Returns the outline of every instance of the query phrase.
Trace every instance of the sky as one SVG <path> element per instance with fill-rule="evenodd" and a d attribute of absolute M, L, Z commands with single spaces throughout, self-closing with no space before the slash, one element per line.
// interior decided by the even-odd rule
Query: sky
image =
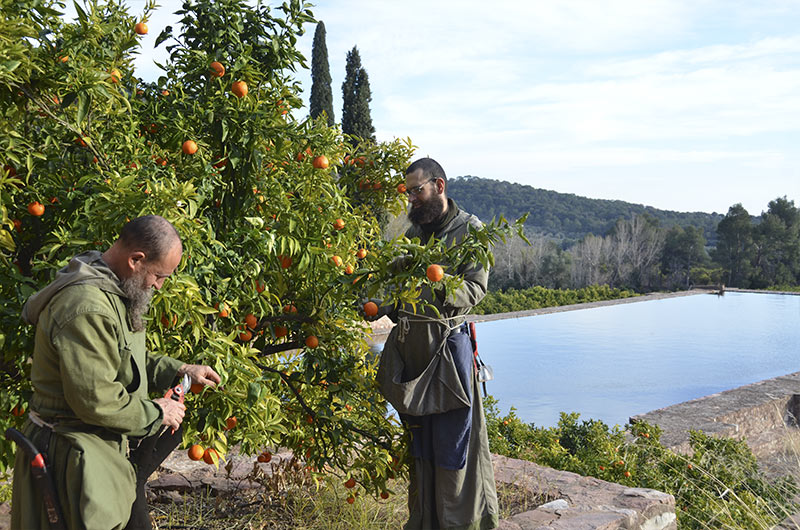
<path fill-rule="evenodd" d="M 341 121 L 341 93 L 347 53 L 356 45 L 370 81 L 372 118 L 379 142 L 408 137 L 418 149 L 415 156 L 430 156 L 440 162 L 449 177 L 469 175 L 508 181 L 592 198 L 615 199 L 669 210 L 725 213 L 736 202 L 757 216 L 776 198 L 785 196 L 800 207 L 800 0 L 558 0 L 430 1 L 320 0 L 311 10 L 325 24 L 336 121 Z M 163 25 L 174 23 L 181 1 L 162 0 L 136 63 L 137 75 L 152 79 L 157 75 L 152 59 L 164 60 L 163 45 L 154 51 L 153 44 Z M 298 44 L 310 63 L 315 25 L 310 24 Z M 311 86 L 309 70 L 297 74 L 307 106 Z M 132 12 L 141 11 L 143 0 L 131 0 Z M 306 108 L 294 111 L 298 119 L 308 114 Z"/>

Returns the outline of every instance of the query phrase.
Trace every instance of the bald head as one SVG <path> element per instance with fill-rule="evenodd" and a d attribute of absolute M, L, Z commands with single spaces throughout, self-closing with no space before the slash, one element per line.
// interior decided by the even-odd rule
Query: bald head
<path fill-rule="evenodd" d="M 125 224 L 119 236 L 119 242 L 127 251 L 141 251 L 149 261 L 160 261 L 176 247 L 182 250 L 182 245 L 179 234 L 172 224 L 161 216 L 153 215 L 147 215 L 132 220 Z"/>

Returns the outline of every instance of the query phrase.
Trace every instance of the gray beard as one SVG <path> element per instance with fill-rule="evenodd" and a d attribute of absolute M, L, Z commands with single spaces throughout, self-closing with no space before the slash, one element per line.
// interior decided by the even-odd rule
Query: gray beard
<path fill-rule="evenodd" d="M 409 221 L 415 225 L 424 225 L 433 222 L 441 216 L 444 210 L 444 205 L 438 202 L 430 201 L 416 208 L 411 208 L 407 215 Z"/>
<path fill-rule="evenodd" d="M 152 288 L 147 288 L 143 287 L 143 276 L 133 276 L 121 282 L 121 288 L 126 297 L 124 301 L 133 331 L 138 332 L 143 331 L 145 327 L 143 316 L 147 311 L 154 292 Z"/>

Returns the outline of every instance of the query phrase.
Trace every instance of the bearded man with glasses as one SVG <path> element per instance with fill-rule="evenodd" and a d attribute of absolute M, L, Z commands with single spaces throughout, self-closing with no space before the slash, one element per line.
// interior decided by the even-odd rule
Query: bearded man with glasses
<path fill-rule="evenodd" d="M 465 316 L 486 294 L 489 271 L 478 263 L 467 263 L 456 268 L 440 263 L 449 273 L 464 278 L 461 287 L 445 294 L 443 289 L 424 289 L 420 297 L 439 311 L 421 305 L 397 307 L 378 304 L 379 312 L 373 319 L 387 314 L 397 324 L 387 339 L 381 358 L 377 379 L 382 393 L 400 414 L 404 427 L 410 431 L 412 463 L 409 490 L 409 519 L 404 529 L 448 529 L 479 530 L 495 528 L 498 524 L 498 506 L 484 414 Z M 408 218 L 412 224 L 405 236 L 427 242 L 432 236 L 450 246 L 459 244 L 468 234 L 469 226 L 482 227 L 478 218 L 460 209 L 446 194 L 447 180 L 444 170 L 434 159 L 422 158 L 411 164 L 405 174 L 409 205 Z M 397 263 L 398 268 L 411 262 L 402 258 Z"/>

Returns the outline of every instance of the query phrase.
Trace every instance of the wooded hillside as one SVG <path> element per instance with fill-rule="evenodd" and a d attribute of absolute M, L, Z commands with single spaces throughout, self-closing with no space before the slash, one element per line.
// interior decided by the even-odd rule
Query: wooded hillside
<path fill-rule="evenodd" d="M 660 227 L 668 228 L 676 225 L 682 227 L 693 226 L 701 229 L 708 245 L 714 246 L 717 240 L 716 227 L 725 214 L 698 212 L 675 212 L 617 200 L 592 199 L 575 195 L 540 189 L 525 185 L 472 176 L 452 178 L 448 184 L 448 193 L 459 205 L 485 222 L 502 215 L 509 219 L 515 219 L 526 213 L 530 213 L 526 223 L 528 231 L 557 239 L 578 240 L 588 234 L 605 235 L 620 218 L 630 219 L 637 215 L 646 214 L 658 219 Z"/>

